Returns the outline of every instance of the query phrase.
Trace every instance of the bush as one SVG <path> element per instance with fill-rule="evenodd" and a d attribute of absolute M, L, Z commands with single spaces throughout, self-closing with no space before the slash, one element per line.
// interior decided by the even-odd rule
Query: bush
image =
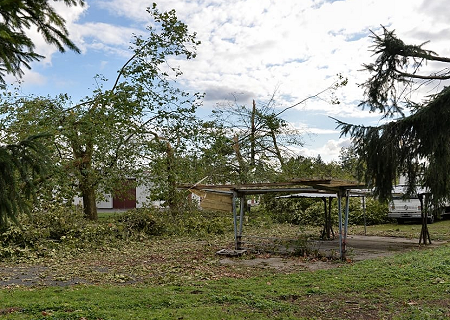
<path fill-rule="evenodd" d="M 222 234 L 233 229 L 232 218 L 230 213 L 225 213 L 210 211 L 203 211 L 196 209 L 192 209 L 183 212 L 179 211 L 172 212 L 170 211 L 158 211 L 156 218 L 163 227 L 164 225 L 164 233 L 168 235 L 185 235 L 204 236 L 210 234 Z"/>
<path fill-rule="evenodd" d="M 306 225 L 320 226 L 324 224 L 324 204 L 322 200 L 321 201 L 317 201 L 306 209 L 304 213 L 301 218 L 301 224 Z M 337 225 L 338 221 L 338 211 L 336 207 L 332 203 L 332 210 L 331 217 L 333 225 Z M 328 207 L 328 201 L 327 204 Z"/>
<path fill-rule="evenodd" d="M 142 233 L 146 235 L 160 235 L 164 233 L 164 225 L 160 219 L 155 218 L 155 212 L 158 212 L 154 209 L 138 209 L 134 210 L 130 210 L 125 213 L 118 218 L 118 220 L 122 225 L 123 229 L 127 234 L 128 237 L 136 233 Z"/>
<path fill-rule="evenodd" d="M 55 207 L 45 211 L 37 212 L 33 214 L 30 221 L 24 220 L 22 225 L 41 230 L 43 232 L 42 236 L 48 239 L 53 240 L 60 241 L 62 237 L 67 237 L 69 234 L 73 236 L 81 236 L 84 231 L 85 226 L 87 222 L 84 218 L 83 212 L 79 208 L 71 206 L 65 206 L 61 207 Z"/>
<path fill-rule="evenodd" d="M 366 225 L 374 225 L 379 224 L 390 223 L 391 219 L 387 215 L 389 210 L 387 203 L 381 203 L 377 200 L 370 197 L 366 197 L 365 202 L 366 208 L 365 215 Z M 358 205 L 352 210 L 349 218 L 351 223 L 357 225 L 364 225 L 364 213 L 362 205 Z"/>
<path fill-rule="evenodd" d="M 37 212 L 30 217 L 24 216 L 20 218 L 21 226 L 12 225 L 0 233 L 0 258 L 11 257 L 23 257 L 28 258 L 45 255 L 52 254 L 53 250 L 63 245 L 65 250 L 69 253 L 71 249 L 78 250 L 89 247 L 97 247 L 110 244 L 119 239 L 142 239 L 153 236 L 180 235 L 204 236 L 210 234 L 221 234 L 233 230 L 232 215 L 228 213 L 223 213 L 193 210 L 182 212 L 173 212 L 151 208 L 130 210 L 122 214 L 113 215 L 106 221 L 91 222 L 85 219 L 83 213 L 75 207 L 49 207 L 44 211 Z"/>
<path fill-rule="evenodd" d="M 303 216 L 306 209 L 316 202 L 316 200 L 307 198 L 276 198 L 281 195 L 273 194 L 267 194 L 262 197 L 262 204 L 265 210 L 274 222 L 282 223 L 303 224 Z"/>
<path fill-rule="evenodd" d="M 287 223 L 318 226 L 324 224 L 324 205 L 323 200 L 311 198 L 279 198 L 272 195 L 263 197 L 263 205 L 266 210 L 274 221 L 281 223 Z M 370 197 L 365 197 L 366 208 L 365 215 L 366 224 L 369 225 L 387 223 L 391 221 L 387 218 L 388 206 Z M 360 225 L 364 224 L 364 213 L 360 197 L 350 198 L 349 205 L 349 224 Z M 332 211 L 331 215 L 334 226 L 338 224 L 338 216 L 337 199 L 332 199 Z M 343 215 L 345 214 L 344 210 L 345 206 L 345 197 L 342 204 Z"/>
<path fill-rule="evenodd" d="M 43 212 L 35 213 L 30 216 L 26 215 L 19 217 L 20 225 L 12 225 L 0 232 L 0 242 L 1 244 L 0 257 L 21 256 L 43 249 L 55 247 L 59 241 L 70 233 L 76 228 L 81 232 L 83 228 L 78 225 L 80 220 L 73 208 L 55 208 Z"/>

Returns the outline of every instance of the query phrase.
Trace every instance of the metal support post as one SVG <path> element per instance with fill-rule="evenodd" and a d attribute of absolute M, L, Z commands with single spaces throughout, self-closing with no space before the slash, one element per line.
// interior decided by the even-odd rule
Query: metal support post
<path fill-rule="evenodd" d="M 428 221 L 429 199 L 429 194 L 425 193 L 424 194 L 420 194 L 418 195 L 421 205 L 421 218 L 422 226 L 419 241 L 419 246 L 422 242 L 423 239 L 423 245 L 431 244 L 431 240 L 427 225 Z"/>
<path fill-rule="evenodd" d="M 342 226 L 342 196 L 340 190 L 337 195 L 338 212 L 338 216 L 339 234 L 339 247 L 340 257 L 343 261 L 344 257 L 343 248 Z"/>
<path fill-rule="evenodd" d="M 238 239 L 238 230 L 237 219 L 238 219 L 237 215 L 236 200 L 237 196 L 236 192 L 233 192 L 232 203 L 233 221 L 234 227 L 234 231 L 235 249 L 238 250 L 239 250 L 238 246 L 239 247 L 238 243 L 240 243 L 240 239 Z"/>
<path fill-rule="evenodd" d="M 365 196 L 363 196 L 362 199 L 363 210 L 364 224 L 364 234 L 366 237 L 367 233 L 367 229 L 366 214 L 366 209 Z"/>
<path fill-rule="evenodd" d="M 349 190 L 346 190 L 345 194 L 346 194 L 345 214 L 345 216 L 344 233 L 343 242 L 343 254 L 342 260 L 345 260 L 346 256 L 346 246 L 348 229 L 349 215 L 349 198 L 350 200 L 349 194 Z"/>
<path fill-rule="evenodd" d="M 237 243 L 237 250 L 241 250 L 242 248 L 242 235 L 244 216 L 244 212 L 246 208 L 246 200 L 245 196 L 241 196 L 243 197 L 240 197 L 240 207 L 239 224 L 237 240 L 236 245 Z"/>

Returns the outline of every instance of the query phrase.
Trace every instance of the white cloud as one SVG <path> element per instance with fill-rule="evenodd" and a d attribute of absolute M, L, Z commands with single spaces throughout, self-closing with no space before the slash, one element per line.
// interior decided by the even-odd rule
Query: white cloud
<path fill-rule="evenodd" d="M 225 99 L 232 100 L 235 93 L 245 103 L 252 100 L 263 101 L 275 91 L 281 108 L 287 107 L 323 90 L 335 80 L 337 74 L 341 74 L 349 80 L 347 85 L 335 93 L 341 104 L 335 105 L 328 103 L 330 96 L 327 92 L 318 99 L 311 99 L 295 108 L 298 114 L 287 120 L 294 123 L 300 120 L 316 135 L 335 134 L 337 130 L 333 127 L 322 127 L 317 118 L 330 116 L 345 120 L 351 119 L 367 123 L 377 123 L 379 115 L 362 110 L 357 105 L 364 95 L 359 85 L 368 78 L 367 72 L 361 71 L 363 63 L 373 62 L 374 58 L 369 50 L 372 43 L 370 29 L 379 34 L 383 25 L 396 32 L 405 42 L 419 44 L 430 39 L 431 43 L 425 46 L 443 55 L 450 55 L 450 48 L 447 43 L 450 32 L 447 15 L 450 9 L 450 2 L 442 0 L 348 0 L 331 2 L 322 0 L 232 0 L 228 1 L 210 0 L 166 0 L 157 4 L 160 11 L 175 9 L 179 19 L 187 24 L 191 32 L 197 32 L 197 37 L 202 43 L 198 48 L 197 58 L 189 61 L 173 60 L 171 64 L 180 66 L 184 74 L 179 84 L 191 91 L 207 92 L 205 105 L 210 106 Z M 71 37 L 82 49 L 86 57 L 97 54 L 101 57 L 98 64 L 105 68 L 112 66 L 107 57 L 129 56 L 128 45 L 132 33 L 145 34 L 144 26 L 152 21 L 145 9 L 152 4 L 145 0 L 88 0 L 88 6 L 67 8 L 62 2 L 55 2 L 66 20 Z M 335 139 L 309 152 L 320 153 L 324 159 L 329 154 L 336 155 L 335 150 L 342 140 Z M 37 38 L 37 50 L 47 55 L 46 65 L 51 67 L 51 58 L 56 50 Z M 104 14 L 98 22 L 90 16 L 90 11 Z M 428 94 L 436 92 L 427 87 L 417 94 Z M 430 63 L 425 69 L 431 71 L 439 66 Z M 309 124 L 312 117 L 316 125 Z"/>
<path fill-rule="evenodd" d="M 27 84 L 34 85 L 43 86 L 47 84 L 47 79 L 41 74 L 32 70 L 30 70 L 24 75 L 23 79 Z"/>
<path fill-rule="evenodd" d="M 219 89 L 225 91 L 219 96 L 226 96 L 236 92 L 242 91 L 258 100 L 273 92 L 278 87 L 279 95 L 285 98 L 285 105 L 292 104 L 323 89 L 338 72 L 349 78 L 349 84 L 339 92 L 343 110 L 322 102 L 308 102 L 306 109 L 320 111 L 328 115 L 344 114 L 349 117 L 366 117 L 368 113 L 361 113 L 359 108 L 355 108 L 355 101 L 362 99 L 362 91 L 357 85 L 367 80 L 367 74 L 360 71 L 363 64 L 371 61 L 369 30 L 380 31 L 380 24 L 399 29 L 405 34 L 417 28 L 423 28 L 421 21 L 431 21 L 426 12 L 432 16 L 447 5 L 435 5 L 427 11 L 419 9 L 423 2 L 418 0 L 393 2 L 389 0 L 352 0 L 328 2 L 286 0 L 281 3 L 267 0 L 227 1 L 202 0 L 194 1 L 180 1 L 168 0 L 159 4 L 160 10 L 175 9 L 180 19 L 188 24 L 190 31 L 196 31 L 202 43 L 198 49 L 198 57 L 193 61 L 177 61 L 185 73 L 183 84 L 198 91 L 206 91 L 210 97 L 216 97 Z M 103 7 L 120 16 L 141 21 L 149 21 L 149 15 L 145 12 L 148 2 L 142 0 L 100 1 Z M 441 26 L 436 24 L 436 31 L 441 30 Z"/>
<path fill-rule="evenodd" d="M 334 161 L 338 160 L 340 153 L 341 149 L 350 146 L 350 138 L 341 138 L 337 140 L 328 140 L 325 145 L 318 147 L 309 147 L 307 146 L 299 149 L 298 154 L 309 157 L 316 157 L 320 155 L 323 161 L 327 162 Z"/>
<path fill-rule="evenodd" d="M 46 77 L 39 73 L 32 70 L 27 70 L 24 75 L 22 79 L 20 79 L 20 82 L 25 82 L 28 84 L 32 85 L 36 85 L 40 87 L 44 87 L 48 82 L 46 78 Z M 13 76 L 9 74 L 4 78 L 4 79 L 7 84 L 10 84 L 14 86 L 14 85 L 18 83 L 18 79 L 17 79 Z"/>
<path fill-rule="evenodd" d="M 105 23 L 86 23 L 78 26 L 78 33 L 82 36 L 83 40 L 80 46 L 85 54 L 88 49 L 101 50 L 107 52 L 111 52 L 120 55 L 129 56 L 129 50 L 127 49 L 130 43 L 133 34 L 140 34 L 141 30 L 113 25 Z"/>

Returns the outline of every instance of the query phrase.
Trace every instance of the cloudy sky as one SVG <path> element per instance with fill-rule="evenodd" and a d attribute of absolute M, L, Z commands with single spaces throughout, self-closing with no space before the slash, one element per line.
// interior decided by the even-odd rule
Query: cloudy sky
<path fill-rule="evenodd" d="M 357 105 L 363 94 L 358 85 L 367 79 L 368 74 L 362 70 L 362 64 L 372 62 L 370 30 L 380 35 L 381 24 L 392 30 L 407 43 L 418 44 L 431 40 L 424 48 L 432 49 L 443 56 L 450 56 L 450 47 L 446 41 L 450 36 L 448 17 L 450 1 L 441 0 L 239 0 L 162 0 L 157 3 L 160 10 L 175 9 L 179 18 L 189 26 L 190 31 L 196 32 L 200 42 L 197 59 L 179 63 L 184 73 L 180 83 L 186 90 L 206 93 L 203 109 L 198 113 L 205 117 L 216 104 L 236 98 L 240 104 L 249 104 L 252 98 L 262 105 L 274 94 L 280 108 L 286 108 L 330 86 L 336 79 L 338 73 L 349 79 L 348 85 L 335 93 L 342 104 L 334 105 L 329 103 L 330 97 L 327 92 L 318 99 L 310 99 L 287 112 L 283 115 L 292 125 L 305 131 L 305 147 L 297 151 L 304 156 L 316 156 L 320 154 L 325 161 L 337 160 L 340 148 L 349 145 L 348 137 L 341 137 L 331 116 L 352 123 L 378 124 L 381 116 L 360 110 Z M 132 34 L 145 35 L 145 27 L 151 23 L 150 16 L 145 9 L 151 5 L 151 1 L 135 0 L 87 0 L 86 6 L 66 8 L 63 4 L 56 4 L 67 22 L 71 38 L 82 51 L 81 55 L 70 53 L 60 54 L 36 37 L 36 51 L 46 56 L 45 60 L 33 64 L 23 79 L 22 91 L 26 94 L 49 95 L 68 93 L 75 102 L 91 93 L 96 84 L 94 76 L 100 73 L 112 81 L 118 70 L 132 54 L 128 49 Z"/>

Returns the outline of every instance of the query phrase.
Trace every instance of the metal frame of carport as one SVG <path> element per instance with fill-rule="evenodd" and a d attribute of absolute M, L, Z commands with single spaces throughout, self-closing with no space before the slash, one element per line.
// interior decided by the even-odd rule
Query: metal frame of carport
<path fill-rule="evenodd" d="M 189 189 L 196 189 L 208 192 L 231 195 L 232 199 L 232 207 L 235 241 L 235 250 L 241 250 L 244 213 L 246 209 L 246 196 L 251 195 L 273 193 L 285 193 L 289 194 L 296 193 L 333 193 L 337 195 L 338 208 L 339 230 L 339 243 L 340 259 L 346 260 L 346 244 L 348 227 L 349 205 L 349 197 L 350 189 L 359 189 L 365 186 L 356 182 L 350 181 L 327 179 L 296 179 L 289 182 L 275 183 L 262 183 L 235 185 L 198 185 L 190 186 Z M 237 199 L 240 199 L 239 214 L 237 208 Z M 343 209 L 342 200 L 344 196 L 346 199 L 345 204 Z"/>
<path fill-rule="evenodd" d="M 338 198 L 336 193 L 325 192 L 318 190 L 315 192 L 311 192 L 291 194 L 277 197 L 279 199 L 305 198 L 309 198 L 322 199 L 324 203 L 324 228 L 322 231 L 321 238 L 331 239 L 331 233 L 333 233 L 333 239 L 334 237 L 334 231 L 332 230 L 331 221 L 329 221 L 331 212 L 331 200 Z M 365 197 L 368 193 L 368 191 L 358 190 L 349 190 L 348 197 L 362 197 L 363 201 L 363 210 L 364 220 L 365 234 L 366 232 L 365 206 Z M 328 201 L 328 207 L 327 204 L 327 199 Z"/>

